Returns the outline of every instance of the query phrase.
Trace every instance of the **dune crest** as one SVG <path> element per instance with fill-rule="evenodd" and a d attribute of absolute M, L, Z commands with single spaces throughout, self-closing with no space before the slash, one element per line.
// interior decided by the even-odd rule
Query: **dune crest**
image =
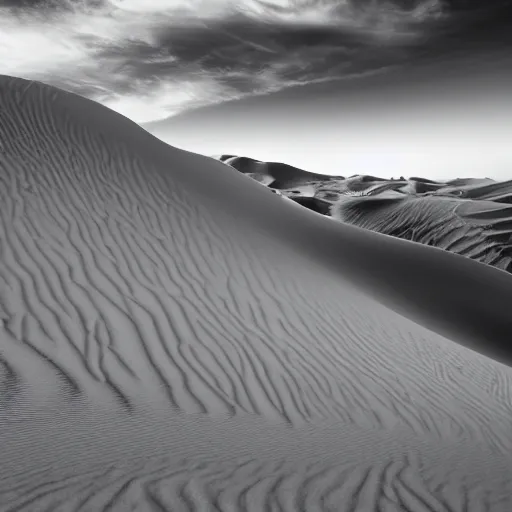
<path fill-rule="evenodd" d="M 512 181 L 496 182 L 490 179 L 458 179 L 442 182 L 415 177 L 388 180 L 366 175 L 356 175 L 351 177 L 318 175 L 277 162 L 263 162 L 249 158 L 230 155 L 219 155 L 218 159 L 250 177 L 311 210 L 338 220 L 381 233 L 447 250 L 512 273 L 512 210 L 509 206 L 512 202 Z"/>
<path fill-rule="evenodd" d="M 222 163 L 168 146 L 125 118 L 93 102 L 40 83 L 4 76 L 0 77 L 0 392 L 0 502 L 2 511 L 61 510 L 373 510 L 428 510 L 509 511 L 512 504 L 511 460 L 512 369 L 468 348 L 510 361 L 511 350 L 503 343 L 510 331 L 511 275 L 459 256 L 326 219 L 284 200 Z"/>

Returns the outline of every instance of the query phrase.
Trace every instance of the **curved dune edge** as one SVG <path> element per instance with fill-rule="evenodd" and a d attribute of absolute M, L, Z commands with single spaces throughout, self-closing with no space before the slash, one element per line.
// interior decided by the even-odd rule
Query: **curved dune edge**
<path fill-rule="evenodd" d="M 0 265 L 0 502 L 4 510 L 126 510 L 133 506 L 146 510 L 260 510 L 280 504 L 282 510 L 368 510 L 378 505 L 385 510 L 510 510 L 512 370 L 460 345 L 464 344 L 505 359 L 509 353 L 499 345 L 511 331 L 508 316 L 512 278 L 503 272 L 448 253 L 327 220 L 278 197 L 219 162 L 170 147 L 121 116 L 85 99 L 36 82 L 0 77 L 0 231 L 2 238 Z M 440 330 L 459 344 L 424 328 Z"/>
<path fill-rule="evenodd" d="M 222 155 L 214 157 L 277 193 L 311 210 L 339 221 L 381 233 L 439 248 L 512 273 L 512 223 L 511 219 L 512 181 L 496 182 L 488 178 L 480 179 L 457 179 L 444 182 L 437 182 L 419 177 L 386 179 L 368 175 L 357 175 L 349 177 L 325 175 L 316 175 L 280 162 L 265 162 L 246 157 Z"/>

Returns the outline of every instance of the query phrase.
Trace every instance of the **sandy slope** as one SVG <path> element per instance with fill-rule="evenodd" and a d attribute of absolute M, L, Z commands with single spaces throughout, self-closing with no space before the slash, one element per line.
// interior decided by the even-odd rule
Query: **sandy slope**
<path fill-rule="evenodd" d="M 396 237 L 432 246 L 458 254 L 512 273 L 512 181 L 499 182 L 489 179 L 458 179 L 442 182 L 437 182 L 422 178 L 385 179 L 367 175 L 357 175 L 346 178 L 342 176 L 316 175 L 280 162 L 263 162 L 251 158 L 228 155 L 219 155 L 218 159 L 280 194 L 313 211 L 340 221 Z"/>
<path fill-rule="evenodd" d="M 459 256 L 332 221 L 280 197 L 220 162 L 167 146 L 128 120 L 90 101 L 38 83 L 0 77 L 0 387 L 0 511 L 252 510 L 433 511 L 509 511 L 512 507 L 512 369 L 464 347 L 511 360 L 506 344 L 511 333 L 512 276 Z"/>

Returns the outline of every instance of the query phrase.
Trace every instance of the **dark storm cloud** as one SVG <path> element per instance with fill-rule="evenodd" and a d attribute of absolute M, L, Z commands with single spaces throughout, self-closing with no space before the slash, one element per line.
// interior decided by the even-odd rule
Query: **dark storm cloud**
<path fill-rule="evenodd" d="M 67 10 L 66 9 L 72 10 L 78 7 L 83 7 L 96 8 L 105 5 L 108 0 L 2 0 L 1 4 L 5 7 L 17 10 L 36 9 Z"/>
<path fill-rule="evenodd" d="M 187 108 L 251 94 L 261 94 L 300 83 L 354 76 L 403 64 L 420 56 L 442 39 L 461 38 L 460 29 L 455 37 L 449 12 L 465 12 L 467 25 L 479 7 L 471 2 L 431 0 L 395 0 L 391 1 L 359 0 L 258 1 L 200 0 L 24 0 L 1 3 L 0 12 L 0 44 L 0 72 L 43 80 L 98 100 L 140 122 L 167 116 Z"/>
<path fill-rule="evenodd" d="M 198 26 L 172 27 L 156 36 L 157 42 L 153 45 L 141 43 L 106 49 L 100 56 L 104 59 L 122 59 L 132 77 L 154 76 L 161 78 L 167 75 L 175 76 L 189 72 L 191 67 L 198 67 L 206 73 L 225 73 L 228 80 L 230 73 L 234 73 L 233 84 L 242 78 L 235 73 L 245 73 L 256 79 L 256 74 L 266 69 L 274 69 L 277 76 L 292 76 L 298 80 L 312 74 L 322 77 L 334 77 L 337 68 L 344 71 L 347 64 L 351 64 L 356 71 L 358 67 L 386 65 L 404 54 L 404 43 L 379 45 L 370 36 L 333 27 L 296 26 L 279 23 L 271 24 L 260 24 L 237 18 L 208 23 Z M 370 51 L 373 56 L 372 63 L 366 56 Z"/>
<path fill-rule="evenodd" d="M 275 85 L 270 83 L 262 83 L 261 77 L 267 72 L 275 78 L 299 83 L 317 79 L 338 78 L 351 74 L 375 70 L 399 63 L 408 58 L 417 44 L 418 32 L 409 32 L 405 23 L 381 33 L 372 26 L 325 26 L 305 22 L 293 24 L 280 21 L 264 22 L 237 14 L 219 20 L 193 21 L 176 26 L 158 28 L 154 33 L 154 42 L 150 44 L 142 42 L 132 43 L 106 48 L 99 54 L 99 58 L 106 62 L 110 60 L 122 61 L 126 86 L 130 87 L 134 78 L 155 82 L 167 79 L 175 79 L 198 71 L 215 76 L 217 81 L 243 93 L 255 92 Z"/>

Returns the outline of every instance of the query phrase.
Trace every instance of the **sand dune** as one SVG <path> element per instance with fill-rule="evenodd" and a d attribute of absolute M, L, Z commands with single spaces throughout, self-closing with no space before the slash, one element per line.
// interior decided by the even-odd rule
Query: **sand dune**
<path fill-rule="evenodd" d="M 425 197 L 415 198 L 398 195 L 387 196 L 383 194 L 364 198 L 357 198 L 339 202 L 331 212 L 333 217 L 346 222 L 382 233 L 435 246 L 462 255 L 507 271 L 512 273 L 512 206 L 492 201 L 461 200 L 457 198 L 433 197 Z"/>
<path fill-rule="evenodd" d="M 460 179 L 438 182 L 422 178 L 403 178 L 386 180 L 372 176 L 358 175 L 346 178 L 341 176 L 317 175 L 276 162 L 261 162 L 250 158 L 221 155 L 220 160 L 272 189 L 277 189 L 286 197 L 309 209 L 340 221 L 396 237 L 441 248 L 512 273 L 512 207 L 512 181 L 498 182 L 488 179 Z"/>
<path fill-rule="evenodd" d="M 512 275 L 458 255 L 330 220 L 282 198 L 223 163 L 168 146 L 122 116 L 84 98 L 38 83 L 5 76 L 0 78 L 0 511 L 264 511 L 510 511 L 512 506 L 512 375 L 511 332 Z"/>

